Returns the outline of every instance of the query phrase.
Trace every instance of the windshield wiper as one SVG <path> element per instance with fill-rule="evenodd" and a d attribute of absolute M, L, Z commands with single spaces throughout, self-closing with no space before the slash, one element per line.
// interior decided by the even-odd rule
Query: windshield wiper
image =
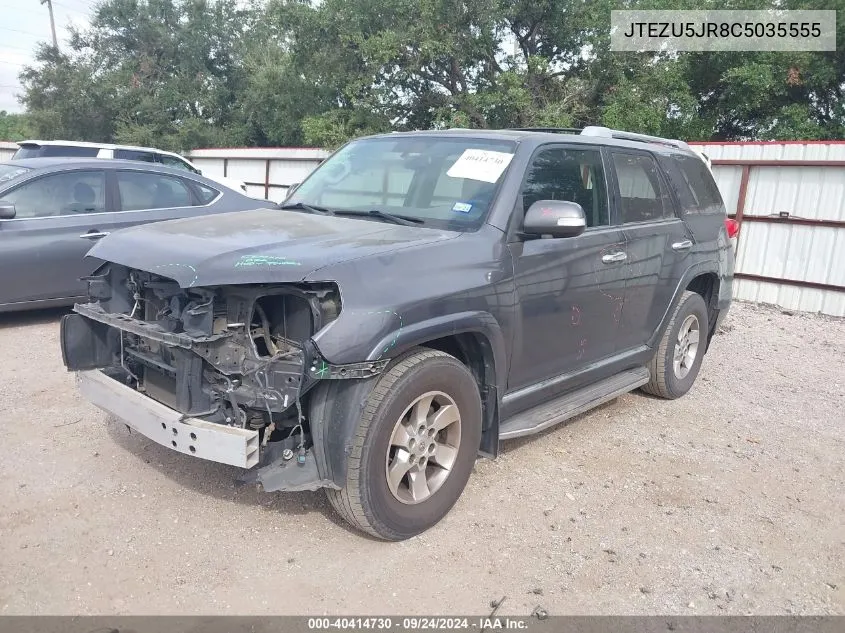
<path fill-rule="evenodd" d="M 277 205 L 277 208 L 283 210 L 303 210 L 314 214 L 323 215 L 336 215 L 330 208 L 320 206 L 312 205 L 301 202 L 296 202 L 294 203 Z"/>
<path fill-rule="evenodd" d="M 363 211 L 351 210 L 339 210 L 335 215 L 368 216 L 378 218 L 396 224 L 408 226 L 418 226 L 425 223 L 424 219 L 408 216 L 401 216 L 392 214 L 378 210 Z"/>

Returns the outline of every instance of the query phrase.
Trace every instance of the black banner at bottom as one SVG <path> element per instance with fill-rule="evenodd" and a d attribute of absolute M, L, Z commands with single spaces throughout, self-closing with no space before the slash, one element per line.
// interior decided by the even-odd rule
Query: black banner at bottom
<path fill-rule="evenodd" d="M 369 631 L 373 632 L 438 631 L 473 631 L 477 633 L 508 631 L 531 633 L 839 633 L 845 633 L 845 616 L 548 616 L 542 611 L 530 616 L 483 615 L 479 616 L 136 616 L 0 616 L 0 633 L 294 633 L 312 631 Z"/>

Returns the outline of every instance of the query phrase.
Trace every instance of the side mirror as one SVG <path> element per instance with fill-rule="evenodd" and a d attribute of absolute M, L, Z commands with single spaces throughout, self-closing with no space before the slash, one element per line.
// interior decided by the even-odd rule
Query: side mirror
<path fill-rule="evenodd" d="M 11 219 L 15 218 L 16 214 L 16 209 L 14 204 L 9 202 L 0 201 L 0 219 Z"/>
<path fill-rule="evenodd" d="M 524 218 L 523 233 L 532 236 L 550 235 L 554 237 L 572 237 L 582 234 L 586 227 L 586 216 L 581 206 L 573 201 L 541 200 L 532 204 L 527 211 Z"/>

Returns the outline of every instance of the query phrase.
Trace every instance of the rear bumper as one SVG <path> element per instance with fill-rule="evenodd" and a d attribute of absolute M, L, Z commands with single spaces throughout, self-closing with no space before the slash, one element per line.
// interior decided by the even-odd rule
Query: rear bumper
<path fill-rule="evenodd" d="M 186 416 L 111 378 L 98 370 L 77 372 L 79 388 L 82 394 L 99 408 L 115 416 L 134 430 L 155 442 L 172 450 L 211 461 L 246 468 L 254 467 L 259 462 L 259 435 L 257 431 L 221 425 Z"/>

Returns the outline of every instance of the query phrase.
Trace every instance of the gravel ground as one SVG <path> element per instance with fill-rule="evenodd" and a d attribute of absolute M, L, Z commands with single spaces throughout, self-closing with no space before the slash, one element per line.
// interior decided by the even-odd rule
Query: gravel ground
<path fill-rule="evenodd" d="M 540 436 L 506 443 L 498 461 L 480 460 L 463 498 L 444 521 L 422 536 L 397 544 L 378 542 L 347 528 L 333 513 L 322 493 L 270 494 L 232 487 L 235 469 L 188 458 L 132 434 L 80 399 L 60 360 L 56 312 L 0 316 L 0 406 L 5 434 L 0 456 L 0 614 L 331 614 L 485 614 L 491 600 L 508 596 L 499 614 L 528 614 L 539 604 L 551 614 L 844 614 L 845 605 L 845 321 L 736 303 L 722 333 L 715 339 L 694 389 L 673 403 L 632 393 Z"/>

